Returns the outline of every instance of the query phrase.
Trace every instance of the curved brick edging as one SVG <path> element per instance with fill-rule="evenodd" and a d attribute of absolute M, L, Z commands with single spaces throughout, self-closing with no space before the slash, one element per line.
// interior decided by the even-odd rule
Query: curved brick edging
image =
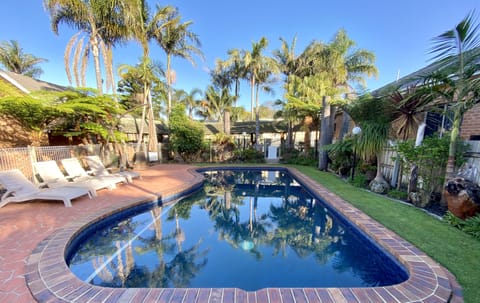
<path fill-rule="evenodd" d="M 136 201 L 128 206 L 112 207 L 96 214 L 88 215 L 55 232 L 39 244 L 32 253 L 26 266 L 26 280 L 33 297 L 40 302 L 170 302 L 174 303 L 187 302 L 352 302 L 449 302 L 453 295 L 455 302 L 462 302 L 461 293 L 458 285 L 451 274 L 425 254 L 354 207 L 295 169 L 275 167 L 288 170 L 296 179 L 310 190 L 327 201 L 334 208 L 399 260 L 405 267 L 409 274 L 408 281 L 392 286 L 367 288 L 268 288 L 252 292 L 229 288 L 187 288 L 183 289 L 169 288 L 165 289 L 131 288 L 106 288 L 88 284 L 78 279 L 67 267 L 64 254 L 70 242 L 82 229 L 96 221 L 122 209 L 143 203 L 151 202 L 151 200 Z M 192 169 L 188 171 L 195 176 L 194 181 L 167 193 L 163 193 L 163 199 L 170 199 L 192 189 L 203 181 L 203 177 Z"/>

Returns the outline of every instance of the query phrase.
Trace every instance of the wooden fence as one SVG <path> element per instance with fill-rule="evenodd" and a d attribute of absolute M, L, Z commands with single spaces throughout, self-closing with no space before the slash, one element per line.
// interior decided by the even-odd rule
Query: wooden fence
<path fill-rule="evenodd" d="M 380 159 L 381 170 L 385 178 L 392 186 L 396 186 L 397 182 L 395 179 L 397 169 L 400 169 L 398 164 L 395 163 L 396 151 L 390 147 L 386 148 Z M 476 171 L 480 171 L 480 141 L 465 141 L 470 145 L 470 149 L 466 156 L 467 161 L 467 165 L 472 167 Z M 406 186 L 408 182 L 408 173 L 403 172 L 402 177 L 402 185 Z M 480 184 L 480 174 L 474 173 L 475 177 L 473 181 L 478 184 Z"/>

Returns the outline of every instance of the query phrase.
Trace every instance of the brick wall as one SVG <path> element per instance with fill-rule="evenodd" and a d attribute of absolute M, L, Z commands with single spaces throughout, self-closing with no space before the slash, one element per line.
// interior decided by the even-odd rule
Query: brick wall
<path fill-rule="evenodd" d="M 470 140 L 471 136 L 476 136 L 480 137 L 480 103 L 476 105 L 471 109 L 464 114 L 463 121 L 461 127 L 461 132 L 460 134 L 463 140 Z M 475 139 L 478 140 L 480 139 Z"/>

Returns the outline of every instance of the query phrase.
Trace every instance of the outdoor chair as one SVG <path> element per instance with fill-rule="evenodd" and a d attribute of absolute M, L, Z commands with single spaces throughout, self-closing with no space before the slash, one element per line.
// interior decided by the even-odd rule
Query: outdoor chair
<path fill-rule="evenodd" d="M 96 176 L 122 176 L 126 178 L 129 183 L 131 183 L 133 178 L 141 178 L 140 174 L 136 172 L 132 171 L 122 171 L 114 173 L 111 173 L 104 165 L 99 156 L 88 156 L 84 158 L 87 164 L 90 169 Z"/>
<path fill-rule="evenodd" d="M 15 169 L 14 170 L 2 171 L 0 173 L 0 184 L 6 189 L 6 193 L 3 194 L 0 201 L 0 208 L 11 202 L 23 202 L 35 200 L 58 200 L 63 201 L 66 207 L 72 207 L 71 200 L 86 195 L 88 195 L 90 199 L 92 198 L 89 189 L 84 187 L 68 186 L 61 186 L 54 188 L 48 188 L 42 189 L 38 188 L 22 174 L 21 170 Z"/>
<path fill-rule="evenodd" d="M 111 175 L 105 176 L 90 175 L 83 167 L 80 161 L 76 158 L 68 158 L 66 159 L 62 159 L 61 162 L 63 167 L 69 176 L 75 180 L 77 179 L 84 180 L 89 179 L 104 180 L 111 183 L 114 187 L 116 183 L 128 183 L 127 177 L 121 176 L 115 176 Z"/>
<path fill-rule="evenodd" d="M 61 186 L 70 186 L 85 187 L 89 188 L 91 195 L 95 197 L 96 195 L 96 190 L 103 189 L 103 188 L 114 189 L 115 188 L 115 184 L 107 180 L 97 179 L 92 178 L 94 177 L 82 177 L 74 178 L 67 176 L 65 176 L 57 164 L 53 159 L 48 161 L 34 162 L 34 168 L 36 173 L 40 177 L 42 182 L 47 186 L 51 188 Z"/>

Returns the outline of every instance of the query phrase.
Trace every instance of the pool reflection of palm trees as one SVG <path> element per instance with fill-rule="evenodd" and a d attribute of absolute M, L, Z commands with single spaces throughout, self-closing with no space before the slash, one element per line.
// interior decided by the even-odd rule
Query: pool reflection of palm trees
<path fill-rule="evenodd" d="M 226 241 L 236 248 L 241 248 L 254 254 L 257 258 L 261 258 L 261 251 L 257 248 L 261 245 L 272 246 L 275 254 L 281 253 L 285 255 L 289 247 L 298 255 L 304 257 L 314 252 L 318 257 L 319 261 L 325 262 L 329 255 L 326 249 L 333 241 L 338 241 L 341 236 L 333 236 L 329 234 L 332 229 L 332 221 L 329 215 L 320 207 L 316 207 L 315 200 L 307 196 L 305 192 L 300 191 L 298 186 L 291 191 L 292 180 L 285 174 L 279 174 L 275 180 L 265 180 L 261 171 L 244 172 L 235 174 L 235 180 L 238 184 L 233 185 L 214 187 L 215 184 L 228 184 L 228 182 L 222 179 L 222 171 L 211 174 L 212 178 L 207 180 L 208 196 L 204 208 L 209 211 L 210 217 L 215 223 L 215 228 L 222 240 Z M 258 214 L 258 200 L 265 190 L 271 195 L 275 194 L 282 197 L 282 204 L 278 206 L 271 205 L 268 213 Z M 228 208 L 220 202 L 224 190 L 229 192 L 233 190 L 232 200 L 236 202 L 232 208 Z M 239 218 L 239 207 L 248 202 L 248 221 L 241 222 Z M 227 175 L 230 179 L 232 175 Z"/>
<path fill-rule="evenodd" d="M 162 214 L 164 207 L 156 206 L 150 212 L 153 232 L 140 235 L 136 241 L 133 255 L 131 246 L 126 246 L 125 254 L 117 257 L 107 271 L 99 271 L 98 277 L 104 280 L 100 285 L 118 287 L 189 287 L 191 283 L 207 264 L 209 250 L 204 247 L 202 239 L 194 240 L 189 233 L 193 230 L 182 227 L 184 221 L 190 218 L 193 207 L 198 211 L 206 212 L 219 239 L 226 242 L 235 249 L 240 249 L 258 260 L 264 258 L 264 254 L 283 257 L 293 253 L 303 259 L 311 256 L 319 264 L 331 262 L 338 272 L 349 271 L 356 266 L 361 270 L 354 269 L 357 275 L 364 276 L 369 285 L 377 285 L 381 278 L 383 264 L 375 265 L 373 269 L 368 268 L 359 261 L 364 258 L 358 254 L 369 254 L 363 246 L 353 251 L 345 248 L 354 236 L 346 235 L 342 222 L 334 219 L 324 205 L 312 197 L 285 174 L 277 173 L 275 178 L 265 179 L 265 175 L 260 171 L 240 172 L 226 172 L 220 171 L 207 174 L 204 190 L 173 205 L 163 219 L 169 227 L 167 232 L 163 231 Z M 130 238 L 139 222 L 130 219 L 115 229 L 105 232 L 112 234 L 110 243 L 101 238 L 94 244 L 103 246 L 103 252 L 115 253 L 118 245 L 124 245 Z M 89 244 L 83 259 L 95 254 L 95 249 Z M 140 264 L 135 264 L 134 255 L 142 255 L 148 259 Z"/>

